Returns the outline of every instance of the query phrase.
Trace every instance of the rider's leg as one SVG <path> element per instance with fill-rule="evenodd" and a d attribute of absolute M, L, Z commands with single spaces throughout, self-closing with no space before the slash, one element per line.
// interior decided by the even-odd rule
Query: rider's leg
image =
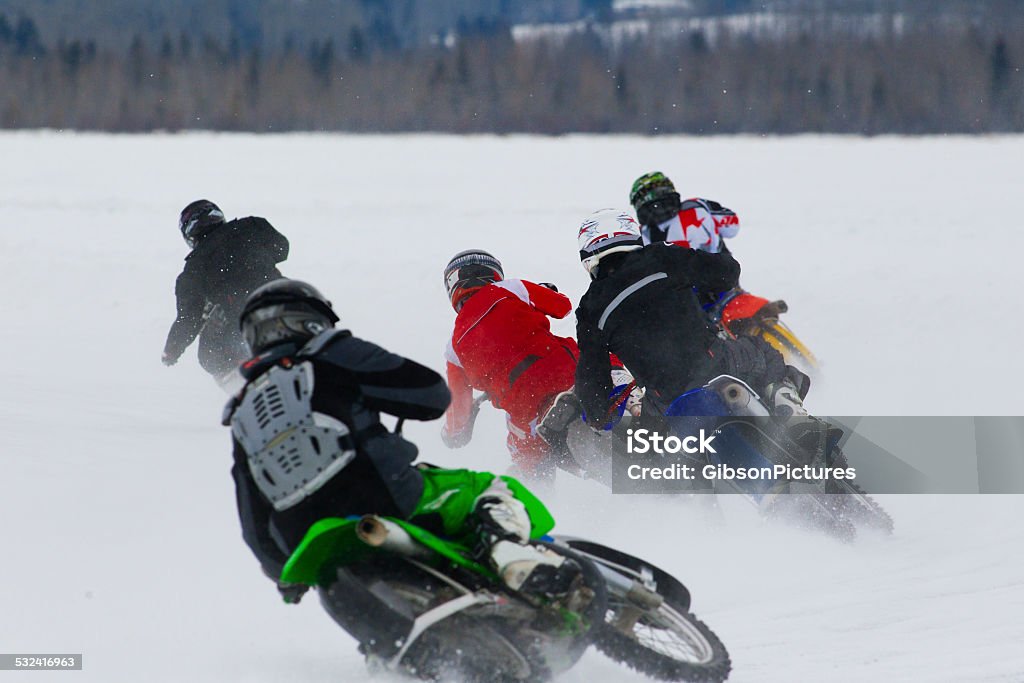
<path fill-rule="evenodd" d="M 412 521 L 431 531 L 464 540 L 467 545 L 477 544 L 479 558 L 490 565 L 510 588 L 526 592 L 554 595 L 566 592 L 579 571 L 577 564 L 544 547 L 530 544 L 530 540 L 544 536 L 555 524 L 547 508 L 524 486 L 514 478 L 467 470 L 447 470 L 435 468 L 421 468 L 425 490 Z"/>
<path fill-rule="evenodd" d="M 810 380 L 805 374 L 793 367 L 786 365 L 781 353 L 762 338 L 754 337 L 741 337 L 736 339 L 721 340 L 712 348 L 717 361 L 716 369 L 720 372 L 738 377 L 752 386 L 762 397 L 771 413 L 781 420 L 791 438 L 816 456 L 830 452 L 842 435 L 842 431 L 809 414 L 803 404 L 803 400 L 809 388 Z"/>
<path fill-rule="evenodd" d="M 491 485 L 478 497 L 474 508 L 483 542 L 488 546 L 488 559 L 506 585 L 514 590 L 543 595 L 555 596 L 567 593 L 575 579 L 581 574 L 579 564 L 545 547 L 529 544 L 531 522 L 524 503 L 513 494 L 506 481 L 496 477 Z"/>
<path fill-rule="evenodd" d="M 549 483 L 553 481 L 555 474 L 556 464 L 552 454 L 552 447 L 535 431 L 533 426 L 527 426 L 528 431 L 516 425 L 509 420 L 507 425 L 509 430 L 507 438 L 507 445 L 513 464 L 512 470 L 525 479 L 536 483 L 545 482 Z"/>
<path fill-rule="evenodd" d="M 786 375 L 765 387 L 765 399 L 773 415 L 782 420 L 790 437 L 804 448 L 814 459 L 832 453 L 843 435 L 843 431 L 824 421 L 809 414 L 803 404 L 810 382 L 808 376 L 792 366 L 786 366 Z"/>
<path fill-rule="evenodd" d="M 553 463 L 563 454 L 565 435 L 568 424 L 579 416 L 578 402 L 572 392 L 576 366 L 576 348 L 574 342 L 561 347 L 557 346 L 515 378 L 502 407 L 509 413 L 509 448 L 516 466 L 527 475 L 535 477 L 539 474 L 553 475 Z M 551 413 L 557 409 L 557 416 Z"/>
<path fill-rule="evenodd" d="M 582 404 L 571 387 L 549 400 L 537 428 L 537 434 L 550 445 L 552 451 L 556 457 L 566 460 L 570 458 L 567 448 L 566 439 L 569 428 L 572 423 L 580 419 L 582 412 Z"/>
<path fill-rule="evenodd" d="M 249 353 L 244 341 L 237 329 L 208 323 L 199 336 L 198 353 L 198 359 L 201 366 L 205 371 L 218 379 L 236 370 L 240 364 L 248 359 Z"/>

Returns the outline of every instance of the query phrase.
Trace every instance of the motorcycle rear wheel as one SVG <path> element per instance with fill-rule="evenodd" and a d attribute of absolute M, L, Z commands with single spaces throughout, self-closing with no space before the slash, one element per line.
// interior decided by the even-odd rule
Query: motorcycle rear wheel
<path fill-rule="evenodd" d="M 591 642 L 592 628 L 570 639 L 545 630 L 534 607 L 511 595 L 497 611 L 485 606 L 454 614 L 428 628 L 405 652 L 397 668 L 406 674 L 426 681 L 447 680 L 453 676 L 464 683 L 504 683 L 543 682 L 572 666 Z M 460 595 L 451 585 L 412 563 L 389 561 L 338 569 L 334 583 L 321 590 L 321 601 L 325 609 L 342 628 L 360 642 L 360 651 L 366 655 L 372 669 L 388 669 L 418 616 Z M 593 611 L 593 624 L 605 608 L 603 582 L 593 565 L 586 561 L 583 572 L 588 583 L 599 588 L 588 613 Z M 479 582 L 468 589 L 493 591 L 498 588 Z"/>

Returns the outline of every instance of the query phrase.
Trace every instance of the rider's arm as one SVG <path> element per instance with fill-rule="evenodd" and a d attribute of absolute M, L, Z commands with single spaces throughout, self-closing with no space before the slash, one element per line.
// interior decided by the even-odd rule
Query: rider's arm
<path fill-rule="evenodd" d="M 721 238 L 730 239 L 738 234 L 740 227 L 739 218 L 735 212 L 725 207 L 716 201 L 704 199 L 703 201 L 707 206 L 713 220 L 715 228 Z"/>
<path fill-rule="evenodd" d="M 711 253 L 700 250 L 662 248 L 657 252 L 666 268 L 679 274 L 700 293 L 708 292 L 716 294 L 737 286 L 741 267 L 728 250 L 718 253 Z"/>
<path fill-rule="evenodd" d="M 257 231 L 262 245 L 272 253 L 274 262 L 279 263 L 287 259 L 289 254 L 289 242 L 287 238 L 273 227 L 266 219 L 259 217 L 252 217 L 254 231 Z"/>
<path fill-rule="evenodd" d="M 738 286 L 740 271 L 740 265 L 728 250 L 715 254 L 704 252 L 696 252 L 694 256 L 695 282 L 699 290 L 703 290 L 711 292 L 721 292 Z"/>
<path fill-rule="evenodd" d="M 345 384 L 358 386 L 363 405 L 370 410 L 383 412 L 403 419 L 430 420 L 441 417 L 450 403 L 451 396 L 443 378 L 435 371 L 411 360 L 389 352 L 370 342 L 351 336 L 340 336 L 318 355 L 318 359 L 333 366 Z"/>
<path fill-rule="evenodd" d="M 447 363 L 447 374 L 448 384 L 452 397 L 451 403 L 445 414 L 445 423 L 442 429 L 442 439 L 449 448 L 459 448 L 468 444 L 472 437 L 474 423 L 478 408 L 474 403 L 473 389 L 462 367 L 450 359 Z"/>
<path fill-rule="evenodd" d="M 270 534 L 270 524 L 271 506 L 261 494 L 252 479 L 243 450 L 236 440 L 234 447 L 234 462 L 232 473 L 236 489 L 236 502 L 244 540 L 259 561 L 264 572 L 268 577 L 277 580 L 288 557 L 273 540 Z"/>
<path fill-rule="evenodd" d="M 571 301 L 565 295 L 547 287 L 523 280 L 515 279 L 511 279 L 497 282 L 493 286 L 503 289 L 511 293 L 521 300 L 548 316 L 559 319 L 564 318 L 572 309 Z"/>
<path fill-rule="evenodd" d="M 522 281 L 529 295 L 529 302 L 539 311 L 552 318 L 561 319 L 566 317 L 572 310 L 572 303 L 567 296 L 547 287 L 526 281 Z"/>
<path fill-rule="evenodd" d="M 195 340 L 203 326 L 203 311 L 205 304 L 205 298 L 201 292 L 197 291 L 190 273 L 187 269 L 177 278 L 176 285 L 177 317 L 169 330 L 163 354 L 166 359 L 177 360 L 188 346 Z"/>
<path fill-rule="evenodd" d="M 577 340 L 580 353 L 575 375 L 575 390 L 583 405 L 587 424 L 593 428 L 600 430 L 607 424 L 612 405 L 610 397 L 614 388 L 611 381 L 611 363 L 607 346 L 599 336 L 599 332 L 588 319 L 577 311 Z"/>

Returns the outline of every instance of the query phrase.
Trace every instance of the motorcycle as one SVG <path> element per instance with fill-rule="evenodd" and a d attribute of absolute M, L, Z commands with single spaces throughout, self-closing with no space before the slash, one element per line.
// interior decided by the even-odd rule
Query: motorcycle
<path fill-rule="evenodd" d="M 731 376 L 723 375 L 713 379 L 704 386 L 683 394 L 674 401 L 666 412 L 670 424 L 677 428 L 684 426 L 688 429 L 715 429 L 717 450 L 709 458 L 711 464 L 747 469 L 772 468 L 777 465 L 801 468 L 848 470 L 849 463 L 839 443 L 843 432 L 833 429 L 825 430 L 826 423 L 807 440 L 797 441 L 779 420 L 773 419 L 761 398 L 743 381 Z M 858 526 L 892 534 L 894 522 L 887 512 L 852 480 L 827 477 L 822 479 L 730 480 L 727 485 L 748 497 L 766 517 L 786 517 L 823 530 L 843 540 L 856 538 Z M 670 418 L 684 418 L 676 422 Z"/>
<path fill-rule="evenodd" d="M 751 294 L 737 288 L 724 293 L 713 302 L 705 306 L 709 321 L 730 337 L 746 336 L 760 337 L 782 354 L 786 364 L 794 366 L 811 375 L 817 375 L 820 371 L 819 361 L 811 351 L 779 317 L 789 309 L 787 303 L 781 300 L 771 301 Z"/>
<path fill-rule="evenodd" d="M 690 612 L 690 594 L 682 583 L 649 562 L 587 540 L 568 536 L 551 536 L 539 542 L 582 566 L 582 584 L 557 602 L 519 593 L 506 587 L 490 568 L 478 562 L 469 548 L 401 519 L 369 515 L 361 518 L 326 518 L 314 524 L 284 566 L 282 582 L 315 586 L 326 613 L 357 641 L 371 669 L 400 673 L 430 682 L 454 678 L 467 683 L 545 681 L 572 667 L 591 644 L 609 657 L 659 680 L 723 682 L 731 669 L 729 655 L 719 638 Z"/>
<path fill-rule="evenodd" d="M 839 440 L 840 430 L 821 431 L 810 441 L 797 441 L 781 422 L 771 416 L 766 404 L 745 382 L 732 376 L 723 375 L 676 398 L 665 412 L 659 428 L 681 439 L 702 430 L 714 436 L 715 452 L 687 460 L 699 472 L 706 466 L 750 470 L 780 466 L 843 469 L 850 467 Z M 708 479 L 698 478 L 687 491 L 695 493 L 737 492 L 745 496 L 765 518 L 782 518 L 823 531 L 846 542 L 857 537 L 858 528 L 873 529 L 888 534 L 894 530 L 893 520 L 874 499 L 849 479 L 821 478 Z M 581 477 L 595 479 L 614 489 L 629 465 L 638 463 L 658 465 L 661 456 L 639 456 L 628 453 L 627 441 L 631 426 L 637 426 L 628 412 L 612 429 L 603 433 L 596 432 L 579 419 L 570 424 L 558 465 L 562 469 Z"/>

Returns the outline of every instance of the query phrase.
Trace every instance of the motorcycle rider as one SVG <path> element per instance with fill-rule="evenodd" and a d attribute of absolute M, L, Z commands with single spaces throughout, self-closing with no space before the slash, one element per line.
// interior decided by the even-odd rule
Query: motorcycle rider
<path fill-rule="evenodd" d="M 573 387 L 578 351 L 575 339 L 553 335 L 548 317 L 562 319 L 572 311 L 571 301 L 551 284 L 504 278 L 501 262 L 486 251 L 475 249 L 461 252 L 453 257 L 444 269 L 444 281 L 450 302 L 457 314 L 453 331 L 446 348 L 447 376 L 453 398 L 442 434 L 448 447 L 457 448 L 470 442 L 479 403 L 474 401 L 474 390 L 484 391 L 492 404 L 505 411 L 508 430 L 507 445 L 514 464 L 526 477 L 543 478 L 554 476 L 552 446 L 537 432 L 538 424 L 558 396 Z"/>
<path fill-rule="evenodd" d="M 588 424 L 599 430 L 614 420 L 616 407 L 610 373 L 609 351 L 617 355 L 633 375 L 638 385 L 645 388 L 641 420 L 656 421 L 679 395 L 725 373 L 743 380 L 759 393 L 776 415 L 790 418 L 793 426 L 806 423 L 817 429 L 823 424 L 809 417 L 801 404 L 809 385 L 808 377 L 785 363 L 780 353 L 762 339 L 753 337 L 723 338 L 701 309 L 699 301 L 711 293 L 735 288 L 741 268 L 728 251 L 712 252 L 656 243 L 645 247 L 639 226 L 628 212 L 605 208 L 585 219 L 578 233 L 580 259 L 592 280 L 577 309 L 577 336 L 580 352 L 576 375 L 576 391 L 582 403 Z"/>
<path fill-rule="evenodd" d="M 399 432 L 403 419 L 430 420 L 441 417 L 451 398 L 443 379 L 435 371 L 333 327 L 339 320 L 330 303 L 311 284 L 282 278 L 259 287 L 246 299 L 239 326 L 254 356 L 240 368 L 246 385 L 227 406 L 223 423 L 231 426 L 234 439 L 233 477 L 244 539 L 259 560 L 265 574 L 278 581 L 284 563 L 312 524 L 325 517 L 374 514 L 410 519 L 434 533 L 478 542 L 481 561 L 488 562 L 511 589 L 533 594 L 556 595 L 564 593 L 579 574 L 579 565 L 547 549 L 527 543 L 550 530 L 554 522 L 544 505 L 515 479 L 479 472 L 412 466 L 419 450 Z M 297 602 L 305 588 L 278 583 L 286 602 Z M 389 431 L 380 421 L 381 412 L 398 417 L 397 431 Z"/>
<path fill-rule="evenodd" d="M 670 179 L 660 172 L 655 171 L 642 175 L 634 181 L 630 194 L 630 202 L 636 212 L 645 245 L 663 242 L 710 253 L 729 252 L 724 240 L 736 237 L 740 228 L 739 218 L 735 212 L 712 200 L 697 197 L 683 200 Z M 731 334 L 757 336 L 762 327 L 778 320 L 779 315 L 789 309 L 783 300 L 771 301 L 751 294 L 740 288 L 738 282 L 727 290 L 705 292 L 699 301 L 715 322 L 719 322 Z"/>
<path fill-rule="evenodd" d="M 185 259 L 185 267 L 176 282 L 177 316 L 169 331 L 162 357 L 164 365 L 174 365 L 185 350 L 199 336 L 199 364 L 223 385 L 235 378 L 234 371 L 247 356 L 247 350 L 235 323 L 247 295 L 262 283 L 282 277 L 276 266 L 288 257 L 289 241 L 262 217 L 247 217 L 226 221 L 223 211 L 213 202 L 201 199 L 188 204 L 179 215 L 179 230 L 191 250 Z"/>

